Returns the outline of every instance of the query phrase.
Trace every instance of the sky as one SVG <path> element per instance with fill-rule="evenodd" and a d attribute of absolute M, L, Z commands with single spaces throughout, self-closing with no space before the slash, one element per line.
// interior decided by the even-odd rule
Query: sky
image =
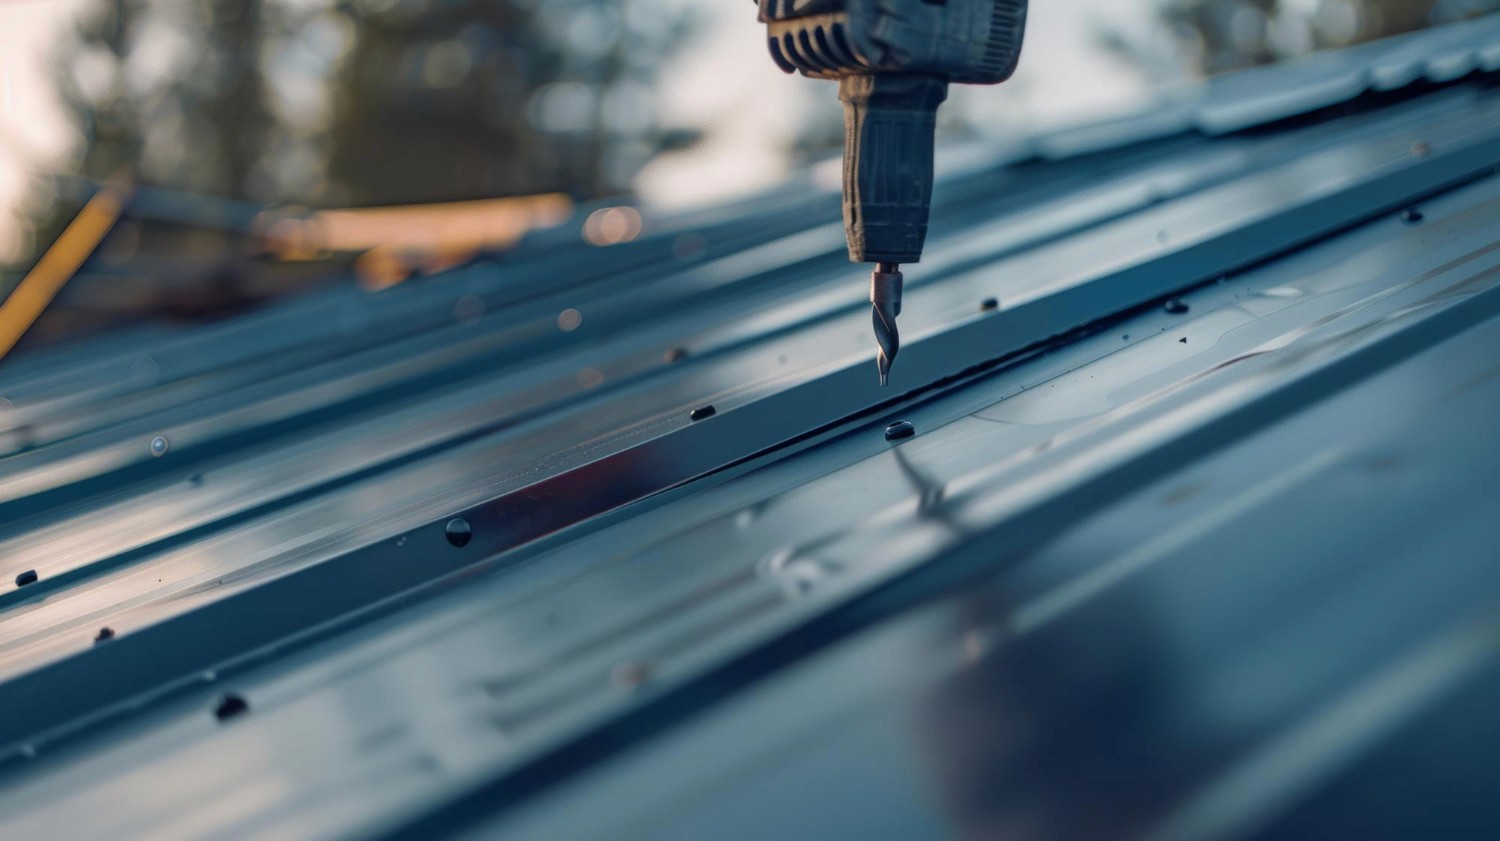
<path fill-rule="evenodd" d="M 63 112 L 51 94 L 47 66 L 48 49 L 81 6 L 81 0 L 0 0 L 0 263 L 26 253 L 29 243 L 18 240 L 18 228 L 11 216 L 25 192 L 29 167 L 55 165 L 70 139 Z"/>
<path fill-rule="evenodd" d="M 834 84 L 783 75 L 770 61 L 752 6 L 742 0 L 701 0 L 708 22 L 697 40 L 680 52 L 662 76 L 657 93 L 663 117 L 671 124 L 707 128 L 706 140 L 689 151 L 653 162 L 640 176 L 637 186 L 644 200 L 664 207 L 704 204 L 767 187 L 789 176 L 786 150 L 800 125 L 808 119 L 837 119 L 841 112 Z M 1023 64 L 1014 79 L 999 88 L 956 86 L 944 110 L 964 112 L 983 133 L 999 138 L 1131 108 L 1152 93 L 1141 73 L 1097 49 L 1095 34 L 1102 26 L 1125 32 L 1146 31 L 1152 3 L 1114 0 L 1044 0 L 1032 4 Z M 0 264 L 22 258 L 32 250 L 14 220 L 31 170 L 56 171 L 64 160 L 71 134 L 48 83 L 48 51 L 88 0 L 0 0 Z"/>

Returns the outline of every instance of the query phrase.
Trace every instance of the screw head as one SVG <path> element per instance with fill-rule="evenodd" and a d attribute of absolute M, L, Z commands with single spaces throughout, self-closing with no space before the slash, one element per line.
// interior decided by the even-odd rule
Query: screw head
<path fill-rule="evenodd" d="M 707 405 L 695 409 L 690 412 L 690 419 L 693 421 L 698 421 L 706 419 L 715 415 L 717 410 L 713 405 Z"/>
<path fill-rule="evenodd" d="M 915 428 L 913 424 L 905 419 L 891 423 L 885 430 L 885 438 L 889 441 L 894 441 L 909 438 L 915 436 Z"/>
<path fill-rule="evenodd" d="M 1178 298 L 1173 298 L 1165 302 L 1164 307 L 1165 312 L 1175 315 L 1189 313 L 1190 307 L 1186 302 Z"/>
<path fill-rule="evenodd" d="M 111 628 L 106 626 L 99 629 L 93 642 L 96 644 L 110 640 L 116 636 L 115 631 Z"/>
<path fill-rule="evenodd" d="M 163 436 L 156 436 L 151 439 L 149 447 L 150 452 L 153 457 L 160 457 L 164 455 L 168 452 L 170 445 L 168 439 Z"/>
<path fill-rule="evenodd" d="M 467 545 L 472 539 L 472 529 L 468 521 L 463 518 L 453 518 L 447 524 L 445 530 L 449 543 L 455 547 L 461 548 Z"/>
<path fill-rule="evenodd" d="M 34 583 L 38 580 L 38 576 L 35 570 L 26 570 L 16 575 L 14 580 L 16 587 L 23 587 Z"/>
<path fill-rule="evenodd" d="M 997 298 L 993 297 L 990 297 L 983 300 L 980 305 L 980 310 L 984 312 L 995 311 L 998 307 L 999 303 Z"/>
<path fill-rule="evenodd" d="M 1400 219 L 1407 224 L 1416 224 L 1421 222 L 1425 219 L 1425 215 L 1419 210 L 1415 208 L 1410 208 L 1403 210 L 1400 214 Z"/>

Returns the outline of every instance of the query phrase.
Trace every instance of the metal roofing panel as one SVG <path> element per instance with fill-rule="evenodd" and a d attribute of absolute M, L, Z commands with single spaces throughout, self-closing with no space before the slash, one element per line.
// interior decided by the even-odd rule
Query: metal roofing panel
<path fill-rule="evenodd" d="M 1394 718 L 1314 756 L 1349 767 L 1466 692 L 1494 660 L 1489 637 L 1463 620 L 1493 590 L 1494 572 L 1476 537 L 1492 516 L 1481 489 L 1493 452 L 1462 459 L 1490 412 L 1500 231 L 1500 96 L 1481 80 L 1229 137 L 1112 128 L 1059 141 L 1067 157 L 973 169 L 942 184 L 931 259 L 911 274 L 909 343 L 892 392 L 873 389 L 859 270 L 844 263 L 836 225 L 804 230 L 784 194 L 717 216 L 704 260 L 680 260 L 672 241 L 692 224 L 681 219 L 624 252 L 629 288 L 598 269 L 600 251 L 538 241 L 531 252 L 370 297 L 337 292 L 145 349 L 164 376 L 118 383 L 130 360 L 77 361 L 56 377 L 18 376 L 20 421 L 37 444 L 5 458 L 0 553 L 41 580 L 0 595 L 0 824 L 7 834 L 133 837 L 435 837 L 465 828 L 568 835 L 627 826 L 662 833 L 773 827 L 776 815 L 833 828 L 862 816 L 916 829 L 987 814 L 962 798 L 944 806 L 907 795 L 955 757 L 947 739 L 894 738 L 893 720 L 944 721 L 970 702 L 1017 711 L 1056 752 L 982 753 L 987 771 L 953 775 L 958 786 L 1008 779 L 1001 805 L 1032 797 L 1055 834 L 1086 837 L 1094 825 L 1050 807 L 1081 796 L 1140 831 L 1254 818 L 1207 808 L 1317 717 L 1459 638 L 1468 656 Z M 1126 804 L 1077 768 L 1082 744 L 1063 725 L 1097 710 L 1101 768 L 1139 775 L 1153 799 Z M 860 767 L 884 808 L 836 797 L 790 811 L 802 775 Z M 1284 689 L 1256 707 L 1234 688 L 1281 663 Z M 980 683 L 928 713 L 909 699 L 968 678 Z M 1234 118 L 1279 119 L 1247 86 Z M 1127 737 L 1143 731 L 1163 764 L 1144 770 Z M 763 775 L 743 733 L 761 734 L 778 772 Z M 1364 616 L 1386 613 L 1404 595 L 1413 610 L 1366 634 Z M 1062 650 L 1080 663 L 1049 683 L 1040 667 Z M 684 813 L 671 791 L 685 785 L 714 808 Z M 1399 530 L 1401 504 L 1445 528 Z M 1228 720 L 1238 728 L 1201 750 L 1191 737 Z M 880 433 L 893 420 L 911 421 L 918 434 L 893 444 Z M 1012 693 L 991 685 L 1017 667 L 1026 680 Z M 848 710 L 847 727 L 816 727 L 827 710 Z M 465 295 L 481 301 L 478 321 L 454 313 Z M 1144 679 L 1162 706 L 1129 704 Z M 1311 793 L 1324 779 L 1304 774 L 1285 792 Z M 1335 516 L 1355 495 L 1369 517 Z M 1391 44 L 1329 62 L 1372 61 Z M 78 398 L 62 386 L 71 374 L 91 384 Z M 576 816 L 611 815 L 612 824 L 579 827 Z M 1351 595 L 1338 575 L 1372 583 Z M 1421 558 L 1452 558 L 1437 574 Z"/>

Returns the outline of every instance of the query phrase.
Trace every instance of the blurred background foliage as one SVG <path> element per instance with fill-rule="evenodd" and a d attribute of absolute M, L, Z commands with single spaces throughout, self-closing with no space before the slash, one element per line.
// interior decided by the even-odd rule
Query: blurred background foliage
<path fill-rule="evenodd" d="M 742 0 L 76 0 L 80 10 L 50 53 L 52 83 L 74 140 L 55 166 L 33 174 L 15 216 L 22 257 L 0 268 L 0 294 L 18 279 L 100 183 L 116 178 L 157 189 L 161 213 L 127 216 L 54 307 L 64 311 L 27 340 L 35 344 L 164 312 L 187 318 L 213 317 L 344 275 L 322 268 L 272 266 L 249 236 L 262 209 L 410 204 L 559 192 L 581 199 L 626 195 L 653 178 L 659 192 L 714 196 L 712 168 L 691 147 L 724 132 L 733 105 L 672 107 L 685 86 L 697 85 L 700 100 L 736 100 L 741 123 L 781 112 L 797 112 L 787 132 L 768 141 L 762 135 L 716 157 L 720 174 L 751 167 L 749 157 L 775 145 L 779 176 L 837 151 L 843 132 L 831 89 L 816 94 L 757 80 L 772 72 L 757 38 L 752 8 Z M 1068 29 L 1078 55 L 1108 54 L 1148 91 L 1154 85 L 1271 62 L 1492 11 L 1499 0 L 1035 0 L 1032 30 Z M 1026 127 L 1015 102 L 1062 98 L 1029 69 L 1075 64 L 1044 31 L 1029 34 L 1027 67 L 1002 93 L 958 91 L 943 116 L 950 137 L 993 136 L 996 126 Z M 699 64 L 710 78 L 685 78 L 678 56 L 689 46 L 734 42 L 738 64 Z M 774 88 L 761 103 L 748 101 L 744 91 Z"/>
<path fill-rule="evenodd" d="M 673 139 L 654 120 L 651 89 L 657 69 L 694 24 L 692 4 L 644 0 L 166 0 L 95 0 L 56 51 L 56 84 L 81 141 L 68 170 L 98 182 L 126 171 L 140 183 L 273 205 L 377 205 L 475 198 L 557 191 L 598 196 L 624 190 L 638 167 Z M 43 183 L 36 211 L 45 219 L 52 213 Z"/>

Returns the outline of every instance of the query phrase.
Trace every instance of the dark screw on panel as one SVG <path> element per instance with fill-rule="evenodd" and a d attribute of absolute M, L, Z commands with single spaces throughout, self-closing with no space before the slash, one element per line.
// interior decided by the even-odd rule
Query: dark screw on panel
<path fill-rule="evenodd" d="M 1190 308 L 1186 302 L 1178 298 L 1168 299 L 1164 305 L 1164 309 L 1167 313 L 1176 315 L 1179 314 L 1184 314 L 1188 312 Z"/>
<path fill-rule="evenodd" d="M 710 405 L 706 405 L 695 409 L 690 412 L 690 419 L 694 421 L 700 421 L 711 417 L 716 414 L 716 410 L 714 406 Z"/>
<path fill-rule="evenodd" d="M 35 570 L 27 570 L 18 574 L 15 578 L 15 585 L 18 587 L 23 587 L 34 583 L 38 580 L 38 576 Z"/>
<path fill-rule="evenodd" d="M 212 708 L 213 715 L 220 721 L 225 721 L 239 716 L 249 711 L 249 704 L 243 697 L 233 694 L 223 695 L 216 700 Z"/>
<path fill-rule="evenodd" d="M 113 639 L 115 636 L 115 631 L 111 628 L 106 626 L 101 628 L 97 633 L 94 639 L 95 644 L 101 643 Z"/>
<path fill-rule="evenodd" d="M 886 440 L 891 441 L 905 439 L 914 436 L 915 432 L 915 426 L 910 422 L 905 420 L 901 420 L 890 424 L 886 429 L 885 434 Z"/>
<path fill-rule="evenodd" d="M 980 310 L 986 312 L 997 310 L 999 305 L 998 298 L 990 297 L 983 300 L 980 305 Z"/>
<path fill-rule="evenodd" d="M 1410 208 L 1400 212 L 1400 219 L 1407 224 L 1416 224 L 1421 222 L 1425 219 L 1425 215 L 1419 210 L 1415 208 Z"/>
<path fill-rule="evenodd" d="M 451 545 L 461 548 L 467 545 L 472 540 L 472 530 L 470 525 L 464 518 L 453 518 L 447 524 L 445 529 L 447 538 Z"/>

